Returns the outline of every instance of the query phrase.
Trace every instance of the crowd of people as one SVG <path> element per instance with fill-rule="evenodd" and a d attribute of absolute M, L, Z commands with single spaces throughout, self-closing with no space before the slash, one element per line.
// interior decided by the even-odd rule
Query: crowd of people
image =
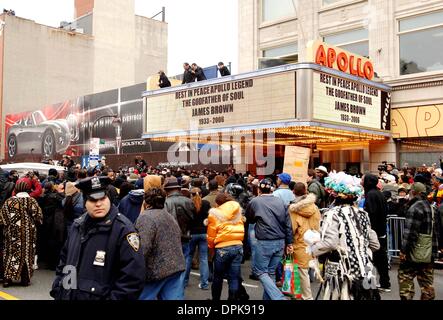
<path fill-rule="evenodd" d="M 240 174 L 231 165 L 226 171 L 173 169 L 148 166 L 146 161 L 137 159 L 133 167 L 114 171 L 102 161 L 97 167 L 85 169 L 66 156 L 60 164 L 66 167 L 65 174 L 51 168 L 46 176 L 33 171 L 20 178 L 15 171 L 1 172 L 0 190 L 1 264 L 0 277 L 5 288 L 18 283 L 29 286 L 35 268 L 47 268 L 55 271 L 56 276 L 50 294 L 56 300 L 103 299 L 184 300 L 192 267 L 198 268 L 200 275 L 198 288 L 211 291 L 212 300 L 221 300 L 224 279 L 228 280 L 228 299 L 235 301 L 248 300 L 249 296 L 243 284 L 244 276 L 260 282 L 263 289 L 263 299 L 281 300 L 289 298 L 281 291 L 282 261 L 290 255 L 299 266 L 302 300 L 312 300 L 311 281 L 320 281 L 321 285 L 316 298 L 328 299 L 380 299 L 380 293 L 391 291 L 391 280 L 389 276 L 387 217 L 393 215 L 405 218 L 401 247 L 398 277 L 400 299 L 412 299 L 414 294 L 413 277 L 419 281 L 423 299 L 434 299 L 433 276 L 433 262 L 439 251 L 443 185 L 442 168 L 431 167 L 396 169 L 390 164 L 377 175 L 366 173 L 362 178 L 341 172 L 330 171 L 323 166 L 308 170 L 307 181 L 292 181 L 290 174 L 277 172 L 267 177 L 258 177 L 248 172 Z M 431 259 L 417 248 L 417 243 L 430 245 Z M 76 268 L 76 286 L 69 286 L 70 268 Z M 242 275 L 241 264 L 250 259 L 250 275 Z"/>

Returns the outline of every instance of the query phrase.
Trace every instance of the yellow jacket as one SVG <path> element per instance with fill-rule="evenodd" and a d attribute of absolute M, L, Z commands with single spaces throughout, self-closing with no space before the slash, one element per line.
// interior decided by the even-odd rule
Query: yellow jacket
<path fill-rule="evenodd" d="M 244 237 L 244 218 L 242 215 L 242 210 L 238 202 L 234 201 L 229 201 L 218 207 L 210 209 L 207 221 L 207 239 L 209 248 L 219 248 L 236 245 L 241 245 Z"/>
<path fill-rule="evenodd" d="M 321 215 L 315 203 L 317 197 L 311 193 L 301 200 L 289 206 L 289 211 L 292 223 L 293 235 L 294 259 L 296 259 L 301 268 L 308 268 L 309 261 L 314 258 L 310 255 L 305 252 L 307 246 L 303 237 L 305 232 L 310 229 L 318 231 L 320 230 L 320 223 Z"/>

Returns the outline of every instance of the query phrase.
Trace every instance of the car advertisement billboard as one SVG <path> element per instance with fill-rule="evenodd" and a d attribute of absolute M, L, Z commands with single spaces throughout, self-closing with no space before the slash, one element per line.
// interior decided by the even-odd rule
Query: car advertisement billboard
<path fill-rule="evenodd" d="M 100 138 L 99 154 L 125 154 L 158 151 L 166 151 L 171 143 L 153 142 L 141 139 L 143 124 L 143 102 L 141 95 L 146 86 L 146 82 L 132 86 L 80 97 L 76 99 L 46 106 L 34 111 L 6 115 L 5 122 L 5 144 L 6 154 L 9 160 L 14 160 L 17 156 L 28 155 L 39 155 L 45 158 L 52 158 L 65 154 L 73 156 L 89 154 L 89 137 Z M 121 122 L 114 122 L 114 115 L 118 116 Z"/>

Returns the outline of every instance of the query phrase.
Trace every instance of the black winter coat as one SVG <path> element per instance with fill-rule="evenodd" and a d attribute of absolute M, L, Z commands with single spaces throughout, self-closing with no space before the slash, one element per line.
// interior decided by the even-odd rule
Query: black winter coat
<path fill-rule="evenodd" d="M 198 82 L 199 81 L 207 80 L 207 79 L 202 68 L 201 67 L 197 67 L 194 74 L 195 74 L 195 76 Z"/>
<path fill-rule="evenodd" d="M 190 83 L 195 82 L 196 77 L 191 71 L 191 69 L 187 69 L 189 70 L 185 70 L 183 76 L 182 84 Z"/>
<path fill-rule="evenodd" d="M 375 175 L 371 174 L 366 174 L 364 177 L 364 181 L 365 199 L 364 210 L 368 213 L 370 220 L 371 224 L 371 228 L 377 233 L 378 237 L 382 237 L 386 235 L 387 221 L 387 214 L 388 210 L 387 206 L 387 202 L 381 191 L 377 189 L 378 179 Z"/>
<path fill-rule="evenodd" d="M 181 239 L 182 243 L 190 242 L 190 232 L 191 228 L 195 215 L 195 206 L 191 199 L 184 196 L 179 192 L 175 192 L 170 195 L 166 198 L 165 205 L 165 210 L 174 216 L 181 230 Z"/>
<path fill-rule="evenodd" d="M 55 278 L 50 295 L 57 300 L 137 300 L 145 284 L 145 268 L 144 257 L 140 245 L 140 238 L 133 225 L 129 220 L 119 213 L 115 206 L 111 206 L 110 211 L 106 218 L 99 221 L 92 220 L 87 213 L 76 219 L 60 256 L 60 262 L 57 268 Z M 76 277 L 76 288 L 67 288 L 66 284 L 73 283 L 68 280 Z M 74 273 L 72 266 L 76 268 Z"/>
<path fill-rule="evenodd" d="M 161 76 L 160 74 L 159 82 L 159 86 L 160 88 L 169 87 L 171 86 L 171 84 L 167 76 L 163 74 Z"/>
<path fill-rule="evenodd" d="M 222 76 L 227 76 L 231 75 L 230 71 L 229 70 L 226 66 L 223 66 L 223 68 L 220 68 L 219 71 L 221 76 L 224 77 Z"/>

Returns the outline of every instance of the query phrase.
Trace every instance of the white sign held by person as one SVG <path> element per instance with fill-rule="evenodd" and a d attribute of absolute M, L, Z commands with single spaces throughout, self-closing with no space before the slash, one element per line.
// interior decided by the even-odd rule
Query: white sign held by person
<path fill-rule="evenodd" d="M 307 173 L 309 164 L 311 149 L 307 148 L 292 146 L 286 146 L 285 149 L 284 165 L 283 172 L 287 173 L 291 175 L 293 181 L 305 183 L 307 178 Z"/>

